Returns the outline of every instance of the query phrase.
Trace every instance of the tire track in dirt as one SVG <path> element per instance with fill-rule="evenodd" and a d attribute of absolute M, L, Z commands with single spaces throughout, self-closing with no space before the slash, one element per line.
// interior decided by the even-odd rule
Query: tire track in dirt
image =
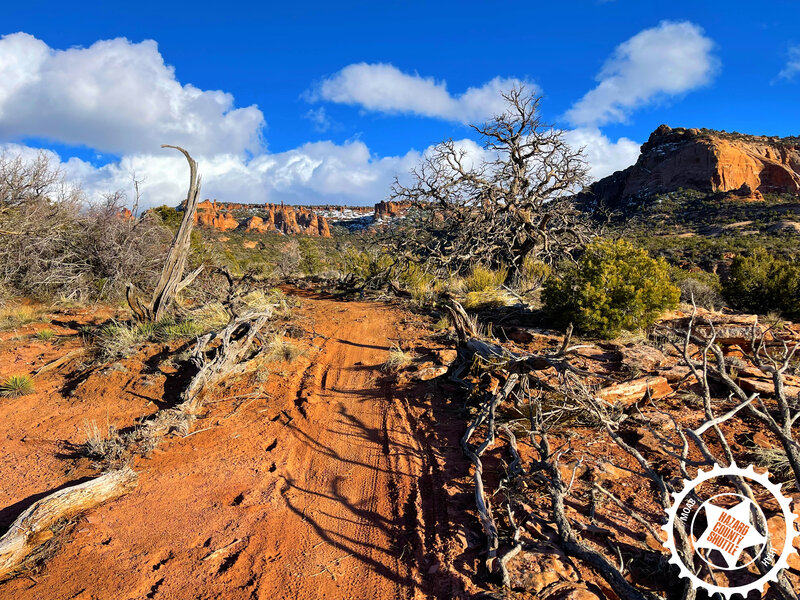
<path fill-rule="evenodd" d="M 267 401 L 251 403 L 232 418 L 211 413 L 196 435 L 168 440 L 150 459 L 139 461 L 140 487 L 131 495 L 91 512 L 35 581 L 18 579 L 0 587 L 0 598 L 127 598 L 334 599 L 428 599 L 428 570 L 447 508 L 439 493 L 435 462 L 407 402 L 384 377 L 381 367 L 394 340 L 399 336 L 398 323 L 407 316 L 402 311 L 375 303 L 347 302 L 304 296 L 297 318 L 324 337 L 305 355 L 270 376 L 263 390 Z"/>

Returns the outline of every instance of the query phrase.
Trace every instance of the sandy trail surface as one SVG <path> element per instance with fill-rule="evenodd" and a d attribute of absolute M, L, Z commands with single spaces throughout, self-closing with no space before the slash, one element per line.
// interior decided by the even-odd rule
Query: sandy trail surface
<path fill-rule="evenodd" d="M 444 575 L 432 553 L 447 527 L 447 501 L 433 477 L 438 468 L 407 393 L 399 394 L 380 370 L 392 343 L 409 332 L 400 325 L 409 314 L 378 303 L 347 302 L 305 294 L 299 309 L 300 323 L 319 334 L 305 354 L 291 363 L 279 363 L 259 392 L 234 386 L 221 392 L 187 438 L 168 438 L 150 458 L 136 461 L 141 483 L 132 494 L 91 511 L 76 524 L 41 572 L 0 585 L 0 598 L 29 599 L 247 598 L 362 598 L 367 599 L 452 597 L 449 583 L 430 584 L 432 574 Z M 21 506 L 31 489 L 15 500 Z"/>

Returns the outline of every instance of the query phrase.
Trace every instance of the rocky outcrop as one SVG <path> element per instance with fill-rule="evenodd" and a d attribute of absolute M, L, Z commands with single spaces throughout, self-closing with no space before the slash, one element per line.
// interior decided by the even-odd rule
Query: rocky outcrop
<path fill-rule="evenodd" d="M 594 183 L 590 188 L 592 200 L 613 207 L 628 199 L 675 191 L 679 189 L 692 189 L 708 193 L 730 193 L 744 198 L 760 199 L 764 193 L 790 194 L 800 195 L 800 138 L 783 138 L 745 135 L 708 130 L 676 128 L 661 125 L 650 136 L 647 142 L 643 144 L 637 164 Z"/>
<path fill-rule="evenodd" d="M 247 205 L 227 203 L 206 200 L 198 204 L 195 220 L 198 225 L 223 231 L 240 230 L 255 233 L 277 232 L 290 235 L 299 234 L 326 237 L 331 236 L 327 219 L 304 207 L 294 207 L 281 204 Z"/>
<path fill-rule="evenodd" d="M 374 217 L 376 221 L 394 217 L 401 216 L 410 208 L 411 204 L 410 202 L 393 202 L 381 201 L 374 206 Z"/>

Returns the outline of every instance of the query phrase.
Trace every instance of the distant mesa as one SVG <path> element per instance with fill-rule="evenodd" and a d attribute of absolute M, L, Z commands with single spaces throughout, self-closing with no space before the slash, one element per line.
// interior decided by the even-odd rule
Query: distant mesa
<path fill-rule="evenodd" d="M 206 200 L 198 204 L 194 222 L 200 226 L 224 232 L 231 231 L 240 231 L 254 233 L 265 233 L 274 232 L 290 235 L 296 234 L 326 237 L 331 237 L 330 223 L 341 225 L 351 230 L 363 229 L 404 215 L 410 206 L 408 202 L 388 202 L 382 201 L 373 206 L 353 207 L 333 205 L 297 206 L 270 204 L 259 205 L 253 204 L 222 203 L 215 200 Z"/>
<path fill-rule="evenodd" d="M 785 138 L 748 135 L 703 129 L 672 128 L 662 124 L 650 136 L 647 142 L 642 145 L 640 156 L 634 165 L 596 182 L 589 187 L 592 202 L 616 208 L 627 200 L 685 189 L 691 189 L 706 193 L 728 193 L 732 196 L 755 200 L 762 199 L 764 193 L 800 195 L 800 137 Z"/>

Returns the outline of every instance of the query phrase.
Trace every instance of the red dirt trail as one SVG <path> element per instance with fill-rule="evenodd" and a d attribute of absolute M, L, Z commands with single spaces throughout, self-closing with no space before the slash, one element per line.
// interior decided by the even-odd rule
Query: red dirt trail
<path fill-rule="evenodd" d="M 429 478 L 439 468 L 421 428 L 422 405 L 385 380 L 381 367 L 393 342 L 422 333 L 408 324 L 409 313 L 377 303 L 345 302 L 308 295 L 300 300 L 299 323 L 319 334 L 307 352 L 291 363 L 273 363 L 258 396 L 244 396 L 254 387 L 233 383 L 208 404 L 208 415 L 196 422 L 191 436 L 168 438 L 150 458 L 135 461 L 140 483 L 134 493 L 89 512 L 73 528 L 41 572 L 0 584 L 0 599 L 173 599 L 196 598 L 267 599 L 390 599 L 454 597 L 456 582 L 445 581 L 442 539 L 446 539 L 447 513 L 445 490 Z M 2 507 L 24 508 L 35 496 L 73 480 L 61 459 L 60 470 L 53 468 L 48 482 L 39 474 L 23 486 L 19 469 L 6 483 Z M 49 419 L 36 435 L 73 440 L 82 410 L 116 417 L 116 402 L 108 394 L 83 408 L 60 398 L 57 404 L 64 413 L 65 431 L 55 431 L 57 419 Z"/>

